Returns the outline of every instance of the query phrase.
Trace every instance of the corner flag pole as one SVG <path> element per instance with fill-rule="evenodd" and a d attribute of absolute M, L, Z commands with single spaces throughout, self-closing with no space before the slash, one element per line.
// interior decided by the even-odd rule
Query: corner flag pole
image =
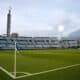
<path fill-rule="evenodd" d="M 16 78 L 16 40 L 15 42 L 15 48 L 14 59 L 14 75 Z"/>

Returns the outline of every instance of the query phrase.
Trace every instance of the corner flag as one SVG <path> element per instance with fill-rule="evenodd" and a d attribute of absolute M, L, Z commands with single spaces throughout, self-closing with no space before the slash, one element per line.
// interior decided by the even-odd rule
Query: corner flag
<path fill-rule="evenodd" d="M 16 53 L 20 53 L 18 49 L 18 47 L 16 41 L 15 42 L 15 49 Z"/>

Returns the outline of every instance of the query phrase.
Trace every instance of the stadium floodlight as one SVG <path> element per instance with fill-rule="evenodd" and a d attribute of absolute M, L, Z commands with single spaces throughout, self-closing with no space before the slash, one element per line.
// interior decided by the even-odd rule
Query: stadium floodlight
<path fill-rule="evenodd" d="M 58 28 L 58 30 L 61 34 L 64 30 L 64 26 L 63 25 L 59 25 Z"/>
<path fill-rule="evenodd" d="M 63 25 L 59 25 L 58 28 L 58 30 L 60 34 L 59 39 L 61 43 L 61 47 L 63 44 L 62 39 L 62 35 L 64 30 L 64 26 Z"/>
<path fill-rule="evenodd" d="M 64 26 L 63 25 L 59 25 L 58 28 L 59 34 L 60 32 L 60 38 L 59 36 L 60 40 L 62 38 L 62 34 L 64 30 Z"/>

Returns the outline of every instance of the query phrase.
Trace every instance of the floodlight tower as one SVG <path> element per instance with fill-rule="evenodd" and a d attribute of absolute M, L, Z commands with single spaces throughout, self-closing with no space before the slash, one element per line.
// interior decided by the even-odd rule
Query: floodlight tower
<path fill-rule="evenodd" d="M 10 36 L 10 32 L 11 26 L 11 7 L 9 7 L 9 11 L 7 15 L 7 33 L 6 31 L 7 36 Z"/>
<path fill-rule="evenodd" d="M 60 48 L 64 48 L 64 44 L 62 39 L 64 28 L 64 26 L 63 25 L 59 25 L 58 28 L 58 30 L 60 34 L 59 38 Z"/>

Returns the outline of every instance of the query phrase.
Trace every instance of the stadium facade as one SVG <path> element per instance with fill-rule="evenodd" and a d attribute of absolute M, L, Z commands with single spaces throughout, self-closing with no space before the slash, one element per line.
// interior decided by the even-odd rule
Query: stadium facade
<path fill-rule="evenodd" d="M 7 28 L 6 35 L 5 36 L 1 35 L 0 38 L 0 49 L 14 49 L 15 45 L 14 42 L 15 44 L 15 40 L 17 44 L 17 48 L 20 49 L 41 49 L 56 48 L 79 48 L 80 46 L 80 40 L 75 40 L 62 38 L 61 40 L 57 40 L 59 39 L 56 37 L 30 37 L 18 36 L 18 34 L 16 33 L 11 34 L 13 35 L 10 34 L 11 24 L 11 10 L 9 10 L 9 12 L 7 16 Z"/>
<path fill-rule="evenodd" d="M 22 37 L 18 36 L 20 37 L 5 36 L 0 36 L 0 49 L 14 49 L 15 45 L 14 47 L 15 40 L 17 44 L 17 48 L 20 49 L 42 49 L 55 48 L 79 48 L 80 46 L 80 40 L 70 40 L 64 39 L 59 41 L 56 37 Z"/>

